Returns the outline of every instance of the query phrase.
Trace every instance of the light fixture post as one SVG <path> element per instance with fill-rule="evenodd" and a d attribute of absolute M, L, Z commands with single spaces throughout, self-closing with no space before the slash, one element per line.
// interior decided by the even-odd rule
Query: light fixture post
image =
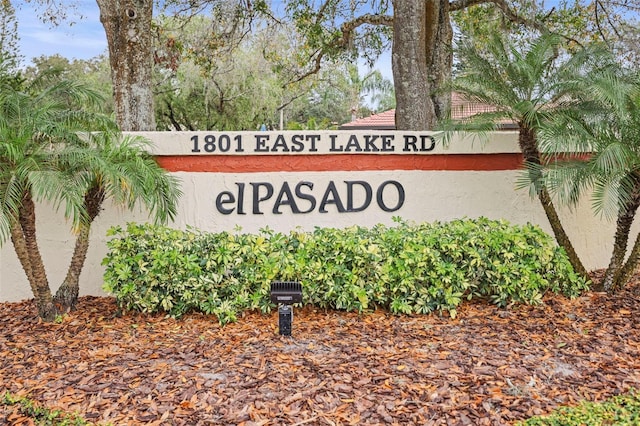
<path fill-rule="evenodd" d="M 270 298 L 271 302 L 278 304 L 278 312 L 279 334 L 285 336 L 291 336 L 293 319 L 293 303 L 302 303 L 302 286 L 300 282 L 288 281 L 275 281 L 271 283 Z"/>

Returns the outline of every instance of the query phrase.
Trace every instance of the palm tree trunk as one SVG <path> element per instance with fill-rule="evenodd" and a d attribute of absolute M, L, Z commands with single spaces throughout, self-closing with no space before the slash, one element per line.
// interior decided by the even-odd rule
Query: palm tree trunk
<path fill-rule="evenodd" d="M 89 241 L 91 225 L 100 212 L 105 196 L 104 191 L 97 186 L 93 186 L 87 193 L 84 200 L 85 207 L 88 217 L 88 222 L 80 225 L 72 257 L 65 279 L 55 294 L 54 301 L 63 311 L 74 310 L 77 303 L 79 294 L 79 280 L 86 258 L 89 246 Z"/>
<path fill-rule="evenodd" d="M 14 249 L 29 282 L 33 294 L 36 293 L 35 281 L 33 274 L 25 241 L 24 239 L 24 235 L 20 226 L 17 217 L 11 228 L 11 239 Z"/>
<path fill-rule="evenodd" d="M 61 311 L 66 312 L 70 310 L 74 310 L 79 296 L 79 279 L 86 257 L 89 245 L 90 225 L 83 224 L 80 227 L 76 240 L 73 255 L 64 280 L 58 289 L 54 297 L 55 304 L 60 307 Z"/>
<path fill-rule="evenodd" d="M 637 184 L 631 199 L 625 206 L 620 209 L 616 224 L 616 229 L 612 254 L 609 265 L 599 286 L 605 291 L 612 291 L 621 288 L 626 281 L 622 281 L 624 275 L 628 276 L 633 272 L 640 247 L 637 247 L 640 243 L 636 240 L 630 256 L 627 262 L 623 266 L 625 255 L 627 250 L 629 233 L 637 211 L 640 206 L 640 180 Z"/>
<path fill-rule="evenodd" d="M 628 259 L 624 266 L 616 277 L 614 277 L 613 290 L 618 290 L 623 288 L 629 281 L 635 270 L 639 260 L 640 260 L 640 233 L 636 238 L 634 245 Z"/>
<path fill-rule="evenodd" d="M 538 196 L 549 222 L 558 245 L 564 249 L 571 264 L 575 272 L 577 273 L 586 279 L 589 279 L 587 271 L 575 250 L 571 241 L 566 233 L 556 210 L 553 204 L 550 196 L 546 188 L 544 187 L 539 189 Z"/>
<path fill-rule="evenodd" d="M 20 209 L 19 216 L 19 224 L 24 242 L 24 246 L 22 246 L 21 238 L 16 234 L 17 240 L 20 247 L 16 249 L 17 255 L 22 256 L 26 250 L 26 256 L 25 260 L 20 260 L 23 267 L 28 263 L 29 269 L 24 271 L 27 273 L 37 306 L 39 316 L 46 321 L 52 321 L 59 312 L 53 302 L 53 298 L 50 289 L 43 261 L 39 249 L 36 237 L 36 226 L 35 205 L 30 193 L 27 191 L 24 195 Z"/>
<path fill-rule="evenodd" d="M 605 291 L 610 291 L 613 289 L 614 277 L 619 273 L 624 261 L 627 247 L 629 231 L 633 220 L 633 216 L 630 216 L 627 209 L 625 209 L 619 213 L 616 224 L 616 229 L 612 253 L 609 264 L 606 270 L 605 274 L 599 287 Z"/>
<path fill-rule="evenodd" d="M 588 273 L 575 250 L 571 241 L 565 231 L 559 216 L 546 187 L 541 182 L 542 174 L 539 168 L 530 168 L 530 179 L 536 189 L 537 194 L 546 216 L 552 229 L 555 238 L 558 245 L 564 249 L 571 264 L 575 272 L 586 279 L 589 279 Z M 530 128 L 524 123 L 520 123 L 519 140 L 519 145 L 524 157 L 525 162 L 532 165 L 537 166 L 541 166 L 541 155 L 538 149 L 535 134 L 535 130 Z"/>

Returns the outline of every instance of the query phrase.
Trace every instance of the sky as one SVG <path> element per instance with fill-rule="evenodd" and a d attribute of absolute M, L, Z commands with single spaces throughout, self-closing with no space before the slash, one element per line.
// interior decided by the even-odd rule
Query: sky
<path fill-rule="evenodd" d="M 50 55 L 59 54 L 70 59 L 88 59 L 106 52 L 107 46 L 104 30 L 99 20 L 99 10 L 95 0 L 77 0 L 78 6 L 78 12 L 82 13 L 83 17 L 73 17 L 74 25 L 65 22 L 57 27 L 52 27 L 39 19 L 38 12 L 32 5 L 21 2 L 16 2 L 16 15 L 20 40 L 20 52 L 26 65 L 30 64 L 33 57 L 38 57 L 42 55 Z"/>

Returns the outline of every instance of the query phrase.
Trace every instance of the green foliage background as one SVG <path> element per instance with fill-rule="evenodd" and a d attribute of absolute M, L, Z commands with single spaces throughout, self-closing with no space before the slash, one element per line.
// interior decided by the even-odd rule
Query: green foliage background
<path fill-rule="evenodd" d="M 637 390 L 632 390 L 627 394 L 619 395 L 603 402 L 597 403 L 586 401 L 575 407 L 561 407 L 548 416 L 537 416 L 516 424 L 520 426 L 594 426 L 607 425 L 628 426 L 640 424 L 640 395 Z"/>
<path fill-rule="evenodd" d="M 217 315 L 221 323 L 235 321 L 239 312 L 246 309 L 268 312 L 273 306 L 269 300 L 270 283 L 275 280 L 295 280 L 303 283 L 303 303 L 325 308 L 354 311 L 382 308 L 394 313 L 427 313 L 435 311 L 456 315 L 456 307 L 465 299 L 480 297 L 502 306 L 512 303 L 540 303 L 545 292 L 552 291 L 575 297 L 589 285 L 574 273 L 564 253 L 549 235 L 534 225 L 515 226 L 504 222 L 481 218 L 419 224 L 400 221 L 397 226 L 353 227 L 344 229 L 318 228 L 312 232 L 291 231 L 287 234 L 265 229 L 258 234 L 206 233 L 191 229 L 184 231 L 150 225 L 130 224 L 124 229 L 117 227 L 110 230 L 109 252 L 103 263 L 106 267 L 105 290 L 115 295 L 121 308 L 146 312 L 164 311 L 176 317 L 193 310 Z"/>

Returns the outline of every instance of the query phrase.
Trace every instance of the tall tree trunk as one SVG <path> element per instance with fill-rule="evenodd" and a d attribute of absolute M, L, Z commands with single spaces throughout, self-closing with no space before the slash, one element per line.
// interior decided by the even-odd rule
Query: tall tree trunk
<path fill-rule="evenodd" d="M 105 196 L 104 191 L 97 186 L 93 186 L 86 194 L 84 203 L 88 218 L 88 222 L 81 224 L 76 239 L 73 255 L 65 278 L 63 282 L 56 292 L 54 299 L 55 304 L 64 312 L 74 309 L 77 303 L 79 292 L 79 280 L 86 258 L 89 246 L 89 241 L 91 225 L 100 212 Z"/>
<path fill-rule="evenodd" d="M 27 191 L 23 196 L 22 204 L 20 208 L 18 221 L 20 225 L 12 227 L 12 240 L 17 254 L 29 280 L 36 303 L 39 315 L 43 320 L 50 321 L 54 319 L 58 312 L 53 302 L 53 298 L 50 289 L 44 265 L 37 242 L 36 233 L 36 224 L 35 205 L 30 193 Z"/>
<path fill-rule="evenodd" d="M 440 90 L 451 77 L 452 61 L 452 30 L 449 13 L 449 2 L 445 0 L 429 0 L 425 1 L 405 0 L 394 0 L 394 6 L 392 62 L 396 100 L 396 130 L 432 130 L 439 120 L 447 115 L 450 105 L 450 94 Z"/>
<path fill-rule="evenodd" d="M 558 245 L 564 249 L 572 266 L 574 271 L 586 279 L 588 279 L 588 273 L 575 250 L 571 241 L 565 231 L 559 216 L 546 187 L 540 184 L 541 173 L 539 169 L 531 169 L 530 174 L 530 178 L 535 186 L 539 200 L 542 206 L 553 232 L 555 238 Z M 541 156 L 537 146 L 535 131 L 527 126 L 525 123 L 519 123 L 519 146 L 523 154 L 525 162 L 537 166 L 541 166 Z"/>
<path fill-rule="evenodd" d="M 112 79 L 116 119 L 122 131 L 146 131 L 155 130 L 154 104 L 152 86 L 153 50 L 151 30 L 153 7 L 153 0 L 96 0 L 100 10 L 100 19 L 105 30 L 108 45 Z"/>
<path fill-rule="evenodd" d="M 426 13 L 427 39 L 426 50 L 428 85 L 429 95 L 434 106 L 434 115 L 431 126 L 441 119 L 445 118 L 450 111 L 451 96 L 450 91 L 441 89 L 451 80 L 453 61 L 453 50 L 452 46 L 453 34 L 450 17 L 448 0 L 432 0 L 427 2 Z M 434 21 L 435 25 L 430 23 Z"/>
<path fill-rule="evenodd" d="M 395 121 L 397 130 L 429 130 L 435 123 L 435 112 L 433 103 L 429 95 L 426 54 L 427 50 L 427 25 L 435 25 L 430 18 L 426 18 L 426 4 L 435 1 L 393 0 L 394 13 L 392 57 L 392 66 L 396 98 L 396 114 Z"/>

